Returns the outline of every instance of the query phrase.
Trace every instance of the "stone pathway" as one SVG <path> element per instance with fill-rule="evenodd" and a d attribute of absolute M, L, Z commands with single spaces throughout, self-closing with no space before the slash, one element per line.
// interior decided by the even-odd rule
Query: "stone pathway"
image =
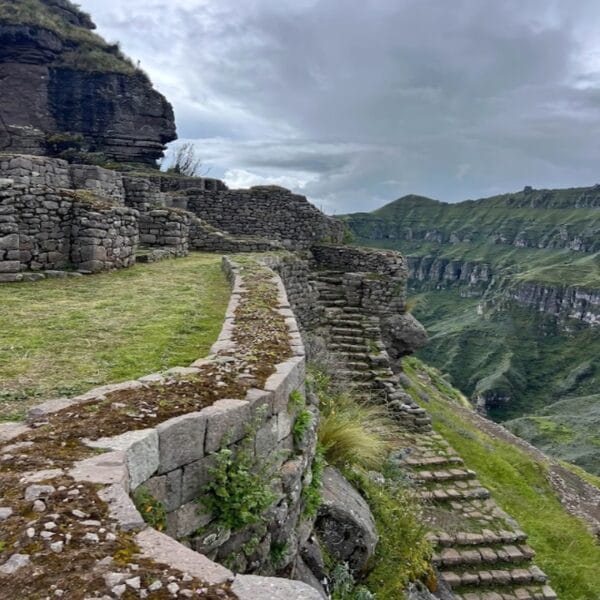
<path fill-rule="evenodd" d="M 416 487 L 418 496 L 423 500 L 425 520 L 431 532 L 429 537 L 435 548 L 434 562 L 442 578 L 460 600 L 554 600 L 558 597 L 548 584 L 546 574 L 531 562 L 536 554 L 527 543 L 527 536 L 513 519 L 508 515 L 490 498 L 490 494 L 476 478 L 476 473 L 466 468 L 461 458 L 439 434 L 405 432 L 400 438 L 402 448 L 394 455 L 396 460 Z"/>
<path fill-rule="evenodd" d="M 519 529 L 518 524 L 491 499 L 490 493 L 478 480 L 475 472 L 465 467 L 463 460 L 443 438 L 431 430 L 431 419 L 425 410 L 417 405 L 403 389 L 393 371 L 381 337 L 378 317 L 367 314 L 363 308 L 351 305 L 344 283 L 344 272 L 320 271 L 313 276 L 323 314 L 321 334 L 328 340 L 328 346 L 341 360 L 340 378 L 351 381 L 355 391 L 383 401 L 396 415 L 406 430 L 400 437 L 401 448 L 394 454 L 394 459 L 415 487 L 417 496 L 423 501 L 425 520 L 435 552 L 433 561 L 439 572 L 440 579 L 450 588 L 457 600 L 557 600 L 557 595 L 548 584 L 546 575 L 532 562 L 536 552 L 527 544 L 527 535 Z"/>
<path fill-rule="evenodd" d="M 344 273 L 333 271 L 319 271 L 314 274 L 314 282 L 319 292 L 318 302 L 322 309 L 323 319 L 321 332 L 328 342 L 327 346 L 340 360 L 344 366 L 340 372 L 340 378 L 351 382 L 354 389 L 385 402 L 406 428 L 418 431 L 431 431 L 431 419 L 424 409 L 418 406 L 400 385 L 398 376 L 391 369 L 390 360 L 383 343 L 379 323 L 379 317 L 365 313 L 364 309 L 349 304 L 344 287 Z"/>

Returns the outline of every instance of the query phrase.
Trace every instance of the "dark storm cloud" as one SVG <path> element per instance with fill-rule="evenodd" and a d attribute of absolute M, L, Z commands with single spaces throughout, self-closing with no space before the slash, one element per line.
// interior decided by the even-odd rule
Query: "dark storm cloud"
<path fill-rule="evenodd" d="M 181 138 L 196 139 L 206 164 L 236 185 L 272 180 L 287 184 L 337 212 L 370 208 L 412 191 L 451 201 L 531 186 L 587 185 L 596 182 L 600 125 L 600 50 L 595 33 L 600 22 L 600 9 L 595 2 L 559 0 L 498 1 L 486 0 L 300 0 L 284 2 L 272 0 L 198 0 L 149 1 L 85 0 L 82 5 L 94 15 L 106 37 L 121 40 L 126 51 L 140 61 L 175 106 Z"/>

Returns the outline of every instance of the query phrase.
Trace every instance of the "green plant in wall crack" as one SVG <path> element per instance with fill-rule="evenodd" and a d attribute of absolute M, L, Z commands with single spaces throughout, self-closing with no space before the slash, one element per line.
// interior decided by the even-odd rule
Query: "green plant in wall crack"
<path fill-rule="evenodd" d="M 281 542 L 275 541 L 271 543 L 270 552 L 270 557 L 272 565 L 277 569 L 283 564 L 290 549 L 288 542 Z"/>
<path fill-rule="evenodd" d="M 305 405 L 305 400 L 302 394 L 299 390 L 294 390 L 289 394 L 288 409 L 291 413 L 296 410 L 301 410 Z"/>
<path fill-rule="evenodd" d="M 134 504 L 142 516 L 144 521 L 159 531 L 163 531 L 166 526 L 166 511 L 164 505 L 158 500 L 147 490 L 143 488 L 139 488 L 133 495 Z"/>
<path fill-rule="evenodd" d="M 249 449 L 245 447 L 235 452 L 228 448 L 222 449 L 215 454 L 216 465 L 208 471 L 212 479 L 203 490 L 204 494 L 199 500 L 207 510 L 213 514 L 218 523 L 234 531 L 247 525 L 259 522 L 264 512 L 274 501 L 276 497 L 270 487 L 269 466 L 265 466 L 257 471 Z"/>
<path fill-rule="evenodd" d="M 311 518 L 316 516 L 322 498 L 321 494 L 323 473 L 325 466 L 325 461 L 322 448 L 317 448 L 316 454 L 311 466 L 311 474 L 310 483 L 303 488 L 302 493 L 302 498 L 304 502 L 304 506 L 303 513 L 305 517 Z"/>
<path fill-rule="evenodd" d="M 292 430 L 293 437 L 295 442 L 298 443 L 302 442 L 313 421 L 313 416 L 311 412 L 306 409 L 302 409 L 298 414 L 294 423 Z"/>

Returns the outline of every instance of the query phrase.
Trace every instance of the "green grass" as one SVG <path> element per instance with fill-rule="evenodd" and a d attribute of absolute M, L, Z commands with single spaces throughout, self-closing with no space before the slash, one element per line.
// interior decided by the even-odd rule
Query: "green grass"
<path fill-rule="evenodd" d="M 130 379 L 158 370 L 188 364 L 205 355 L 220 331 L 229 294 L 229 287 L 220 267 L 220 256 L 194 253 L 186 258 L 143 265 L 115 272 L 79 278 L 49 279 L 38 282 L 0 286 L 0 330 L 3 336 L 0 351 L 0 417 L 17 419 L 27 406 L 52 397 L 77 394 L 98 385 Z"/>
<path fill-rule="evenodd" d="M 432 416 L 435 428 L 459 453 L 468 467 L 477 471 L 479 480 L 489 489 L 500 506 L 516 519 L 530 537 L 530 541 L 537 553 L 536 561 L 547 573 L 561 600 L 598 600 L 600 588 L 600 548 L 581 522 L 565 511 L 546 479 L 546 466 L 515 446 L 485 434 L 460 413 L 454 400 L 446 398 L 445 394 L 436 385 L 440 378 L 417 359 L 405 359 L 405 371 L 413 383 L 414 398 L 418 400 L 416 390 L 420 388 L 427 392 L 430 398 L 427 408 Z M 417 377 L 417 371 L 424 371 L 434 376 L 433 384 L 428 385 Z"/>
<path fill-rule="evenodd" d="M 128 74 L 141 73 L 128 58 L 124 56 L 117 44 L 109 44 L 102 37 L 85 27 L 80 27 L 70 23 L 59 12 L 40 0 L 5 0 L 0 5 L 0 21 L 11 24 L 33 26 L 49 30 L 69 45 L 75 47 L 59 58 L 59 64 L 84 70 L 103 72 L 114 72 Z M 89 20 L 89 16 L 72 3 L 70 3 L 74 11 L 79 13 L 84 20 Z"/>

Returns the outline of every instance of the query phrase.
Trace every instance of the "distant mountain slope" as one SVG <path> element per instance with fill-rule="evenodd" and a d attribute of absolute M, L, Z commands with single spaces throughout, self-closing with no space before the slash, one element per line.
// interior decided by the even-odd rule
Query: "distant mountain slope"
<path fill-rule="evenodd" d="M 598 440 L 586 432 L 586 416 L 593 416 L 600 399 L 595 395 L 600 387 L 600 186 L 562 190 L 526 190 L 485 199 L 449 204 L 419 196 L 409 195 L 372 212 L 341 216 L 355 235 L 355 243 L 401 250 L 408 258 L 411 294 L 416 297 L 415 316 L 428 327 L 431 343 L 419 354 L 429 362 L 450 373 L 454 383 L 495 420 L 510 420 L 506 425 L 552 454 L 570 460 L 596 473 L 600 473 Z M 574 408 L 574 418 L 567 423 L 563 414 L 537 412 L 549 406 Z M 572 436 L 581 438 L 573 445 Z"/>

